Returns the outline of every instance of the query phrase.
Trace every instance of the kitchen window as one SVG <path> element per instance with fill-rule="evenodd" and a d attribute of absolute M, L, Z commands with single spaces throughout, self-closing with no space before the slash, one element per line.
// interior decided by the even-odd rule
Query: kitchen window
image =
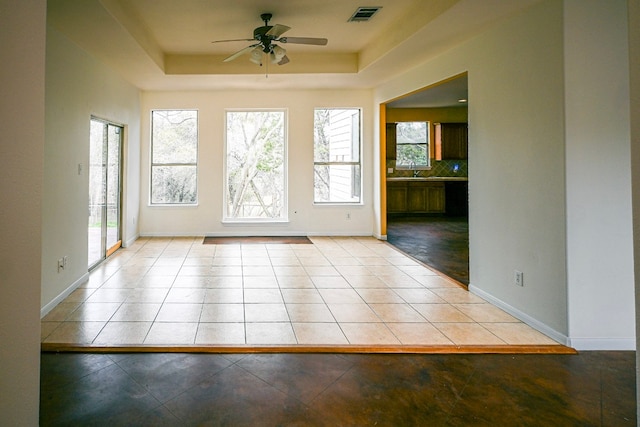
<path fill-rule="evenodd" d="M 396 168 L 403 169 L 423 169 L 430 167 L 429 158 L 429 122 L 399 122 L 396 126 Z"/>

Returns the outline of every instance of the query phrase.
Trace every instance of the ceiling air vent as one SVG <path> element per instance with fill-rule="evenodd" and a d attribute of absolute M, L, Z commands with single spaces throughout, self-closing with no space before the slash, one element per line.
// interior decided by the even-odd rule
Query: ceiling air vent
<path fill-rule="evenodd" d="M 355 12 L 349 19 L 348 22 L 365 22 L 370 20 L 382 7 L 359 7 Z"/>

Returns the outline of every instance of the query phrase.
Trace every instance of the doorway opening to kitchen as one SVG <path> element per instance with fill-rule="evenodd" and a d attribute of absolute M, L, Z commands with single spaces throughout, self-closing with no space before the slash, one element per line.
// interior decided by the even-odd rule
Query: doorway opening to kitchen
<path fill-rule="evenodd" d="M 385 166 L 386 214 L 386 233 L 388 242 L 408 254 L 465 285 L 469 285 L 468 166 L 468 106 L 467 77 L 466 73 L 390 102 L 384 106 L 386 150 Z"/>

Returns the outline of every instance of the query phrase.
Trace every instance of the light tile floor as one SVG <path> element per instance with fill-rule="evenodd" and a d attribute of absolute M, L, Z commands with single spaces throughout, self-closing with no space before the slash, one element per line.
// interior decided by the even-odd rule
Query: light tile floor
<path fill-rule="evenodd" d="M 43 343 L 94 346 L 176 345 L 185 346 L 257 346 L 261 345 L 302 346 L 405 346 L 558 345 L 554 341 L 461 287 L 453 281 L 406 256 L 385 242 L 365 237 L 313 237 L 313 244 L 254 244 L 204 245 L 202 237 L 188 238 L 140 238 L 132 246 L 120 250 L 91 273 L 89 281 L 76 290 L 44 317 L 42 324 Z"/>

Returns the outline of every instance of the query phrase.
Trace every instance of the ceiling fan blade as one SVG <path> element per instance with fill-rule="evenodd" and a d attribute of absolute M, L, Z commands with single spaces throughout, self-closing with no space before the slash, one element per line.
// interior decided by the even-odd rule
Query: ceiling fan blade
<path fill-rule="evenodd" d="M 292 28 L 289 27 L 284 25 L 276 24 L 270 30 L 265 33 L 266 36 L 271 36 L 269 37 L 277 38 L 281 35 Z"/>
<path fill-rule="evenodd" d="M 212 43 L 217 43 L 228 42 L 245 41 L 252 41 L 255 39 L 229 39 L 227 40 L 218 40 L 210 42 Z"/>
<path fill-rule="evenodd" d="M 288 56 L 285 55 L 277 64 L 279 65 L 283 65 L 289 63 L 290 61 L 288 57 Z"/>
<path fill-rule="evenodd" d="M 247 53 L 257 46 L 259 45 L 255 44 L 246 47 L 235 53 L 223 60 L 223 62 L 229 62 L 246 53 Z"/>
<path fill-rule="evenodd" d="M 299 37 L 283 37 L 277 41 L 284 43 L 298 44 L 317 45 L 323 45 L 321 46 L 327 45 L 328 41 L 326 38 L 321 38 Z"/>

